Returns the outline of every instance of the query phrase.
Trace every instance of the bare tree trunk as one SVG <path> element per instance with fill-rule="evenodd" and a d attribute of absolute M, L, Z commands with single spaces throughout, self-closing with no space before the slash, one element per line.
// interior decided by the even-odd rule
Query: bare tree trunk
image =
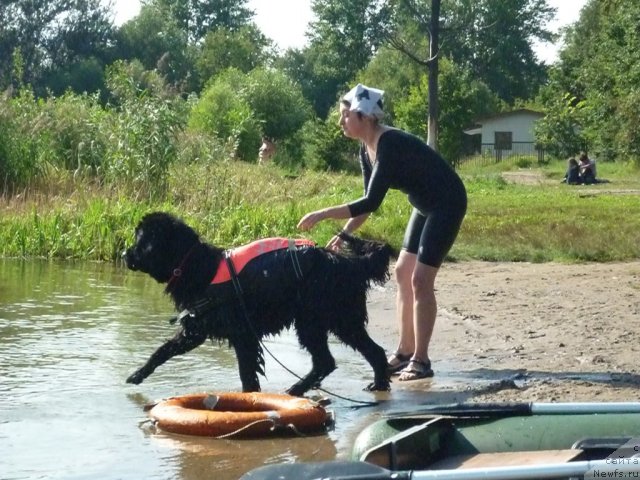
<path fill-rule="evenodd" d="M 439 53 L 439 32 L 440 10 L 441 0 L 432 0 L 431 5 L 430 47 L 428 67 L 428 103 L 427 142 L 430 147 L 437 150 L 438 138 L 438 127 L 439 105 L 438 97 Z"/>

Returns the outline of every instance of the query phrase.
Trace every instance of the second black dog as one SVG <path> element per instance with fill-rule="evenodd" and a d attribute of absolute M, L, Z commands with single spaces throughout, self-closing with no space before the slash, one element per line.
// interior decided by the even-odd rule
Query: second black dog
<path fill-rule="evenodd" d="M 227 340 L 236 352 L 243 392 L 260 391 L 258 373 L 264 375 L 264 358 L 261 339 L 293 326 L 300 343 L 312 356 L 312 370 L 287 390 L 290 395 L 301 395 L 317 385 L 337 367 L 329 350 L 327 337 L 330 333 L 362 354 L 374 370 L 374 379 L 366 390 L 388 390 L 390 386 L 385 351 L 371 339 L 366 330 L 368 318 L 366 303 L 367 292 L 372 282 L 382 284 L 388 279 L 390 261 L 394 254 L 390 245 L 344 236 L 350 253 L 337 253 L 307 244 L 298 245 L 284 239 L 269 239 L 265 242 L 252 244 L 244 249 L 257 254 L 253 259 L 243 260 L 237 251 L 229 252 L 201 241 L 197 233 L 182 221 L 166 213 L 156 212 L 145 216 L 137 226 L 135 243 L 123 255 L 128 268 L 146 273 L 159 282 L 167 284 L 165 290 L 173 300 L 179 314 L 180 328 L 176 335 L 156 350 L 145 364 L 126 380 L 130 383 L 139 384 L 157 368 L 172 357 L 189 351 L 202 344 L 206 339 Z"/>

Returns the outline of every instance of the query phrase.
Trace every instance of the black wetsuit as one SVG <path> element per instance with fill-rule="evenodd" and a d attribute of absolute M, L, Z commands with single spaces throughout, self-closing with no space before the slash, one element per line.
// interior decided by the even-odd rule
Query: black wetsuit
<path fill-rule="evenodd" d="M 379 207 L 390 188 L 397 189 L 407 194 L 410 202 L 414 209 L 405 234 L 403 248 L 411 253 L 417 254 L 420 262 L 436 267 L 440 266 L 455 240 L 466 212 L 467 198 L 463 183 L 451 166 L 437 153 L 416 136 L 396 129 L 391 129 L 382 133 L 378 141 L 375 166 L 372 166 L 363 144 L 360 150 L 360 159 L 364 180 L 365 196 L 348 205 L 352 217 L 375 211 Z"/>

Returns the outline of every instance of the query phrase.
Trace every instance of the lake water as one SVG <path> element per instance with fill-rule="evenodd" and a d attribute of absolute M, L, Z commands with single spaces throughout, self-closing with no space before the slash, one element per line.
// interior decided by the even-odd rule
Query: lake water
<path fill-rule="evenodd" d="M 335 427 L 325 434 L 306 437 L 249 440 L 217 439 L 175 435 L 158 431 L 150 424 L 142 407 L 156 400 L 185 393 L 238 391 L 240 386 L 234 354 L 226 345 L 207 343 L 188 354 L 173 358 L 138 386 L 124 383 L 127 376 L 144 363 L 150 354 L 176 330 L 167 320 L 173 315 L 172 306 L 161 286 L 143 274 L 128 271 L 122 264 L 0 260 L 0 478 L 4 480 L 23 479 L 170 479 L 174 480 L 235 479 L 247 471 L 264 464 L 348 458 L 354 436 L 386 408 L 434 400 L 438 394 L 407 388 L 375 395 L 361 390 L 371 379 L 371 370 L 361 357 L 338 344 L 330 345 L 339 368 L 323 382 L 324 389 L 344 398 L 319 392 L 332 401 L 328 408 L 335 416 Z M 302 375 L 311 366 L 307 354 L 299 349 L 294 334 L 289 332 L 266 342 L 270 351 L 281 361 Z M 267 379 L 260 378 L 264 392 L 282 392 L 296 380 L 272 359 L 266 357 Z M 362 401 L 382 400 L 379 407 L 357 408 L 352 399 Z"/>

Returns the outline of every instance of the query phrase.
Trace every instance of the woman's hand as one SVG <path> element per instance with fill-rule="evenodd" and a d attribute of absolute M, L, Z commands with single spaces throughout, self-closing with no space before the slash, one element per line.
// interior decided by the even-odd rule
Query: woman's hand
<path fill-rule="evenodd" d="M 341 249 L 342 245 L 345 242 L 337 235 L 332 237 L 326 246 L 326 248 L 333 251 L 337 251 Z"/>
<path fill-rule="evenodd" d="M 303 217 L 298 223 L 297 227 L 302 230 L 308 230 L 312 228 L 317 223 L 321 221 L 325 218 L 324 211 L 320 210 L 318 211 L 310 212 Z"/>

